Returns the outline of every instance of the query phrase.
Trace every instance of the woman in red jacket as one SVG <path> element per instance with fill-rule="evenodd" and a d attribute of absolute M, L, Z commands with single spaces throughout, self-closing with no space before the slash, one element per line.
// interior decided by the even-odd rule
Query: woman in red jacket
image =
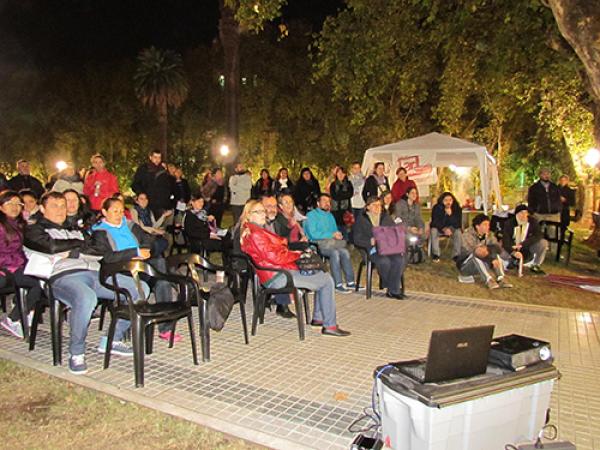
<path fill-rule="evenodd" d="M 336 321 L 336 310 L 333 280 L 329 274 L 319 271 L 311 275 L 301 275 L 296 263 L 302 252 L 289 250 L 287 246 L 287 240 L 265 229 L 266 219 L 266 212 L 261 202 L 250 199 L 246 204 L 240 221 L 241 227 L 241 250 L 247 254 L 260 266 L 288 270 L 292 276 L 295 286 L 299 288 L 305 288 L 315 292 L 315 304 L 313 318 L 311 325 L 321 327 L 323 335 L 338 336 L 347 336 L 351 334 L 339 328 Z M 273 288 L 283 287 L 287 281 L 283 275 L 261 269 L 258 273 L 261 284 Z"/>

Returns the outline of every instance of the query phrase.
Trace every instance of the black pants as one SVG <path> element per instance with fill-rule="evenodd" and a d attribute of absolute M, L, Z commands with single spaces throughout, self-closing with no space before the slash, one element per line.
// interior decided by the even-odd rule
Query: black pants
<path fill-rule="evenodd" d="M 34 309 L 35 305 L 41 299 L 42 290 L 38 280 L 23 273 L 23 267 L 12 273 L 12 276 L 15 284 L 17 288 L 24 288 L 28 290 L 26 298 L 26 313 Z M 17 308 L 13 307 L 8 316 L 13 321 L 20 321 L 20 317 Z M 8 277 L 0 275 L 0 288 L 5 287 L 10 283 Z"/>
<path fill-rule="evenodd" d="M 403 286 L 401 286 L 401 280 L 405 266 L 404 261 L 404 255 L 399 254 L 393 255 L 383 255 L 375 254 L 369 256 L 375 265 L 380 275 L 383 286 L 386 287 L 391 294 L 400 294 L 403 290 Z"/>

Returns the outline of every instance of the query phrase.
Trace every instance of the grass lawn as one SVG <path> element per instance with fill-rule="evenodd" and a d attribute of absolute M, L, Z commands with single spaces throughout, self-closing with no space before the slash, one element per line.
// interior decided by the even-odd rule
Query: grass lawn
<path fill-rule="evenodd" d="M 450 257 L 450 245 L 445 248 L 446 243 L 442 242 L 442 260 L 438 263 L 433 263 L 428 259 L 422 264 L 409 266 L 405 277 L 407 289 L 411 290 L 468 297 L 487 298 L 506 301 L 510 301 L 540 305 L 557 306 L 585 310 L 600 310 L 600 295 L 579 289 L 555 285 L 545 281 L 543 276 L 533 275 L 524 268 L 524 275 L 521 279 L 516 276 L 516 271 L 507 272 L 508 278 L 515 287 L 511 289 L 498 289 L 490 292 L 481 282 L 474 284 L 460 284 L 457 280 L 457 269 Z M 582 241 L 590 233 L 587 228 L 577 227 L 575 231 L 575 236 L 570 263 L 567 267 L 562 259 L 560 263 L 555 262 L 556 246 L 553 245 L 542 268 L 549 274 L 577 276 L 600 276 L 599 261 L 595 251 L 586 246 Z M 566 248 L 562 248 L 562 255 L 566 256 Z"/>
<path fill-rule="evenodd" d="M 0 426 L 2 430 L 2 449 L 69 449 L 73 448 L 88 449 L 237 449 L 256 449 L 260 448 L 174 417 L 93 391 L 0 359 L 0 377 L 3 381 L 0 393 L 0 409 L 5 412 L 0 415 Z"/>

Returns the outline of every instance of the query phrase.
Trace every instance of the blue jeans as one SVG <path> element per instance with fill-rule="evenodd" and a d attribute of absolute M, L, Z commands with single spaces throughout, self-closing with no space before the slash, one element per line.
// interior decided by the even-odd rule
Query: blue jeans
<path fill-rule="evenodd" d="M 69 354 L 74 355 L 80 355 L 85 353 L 85 341 L 91 316 L 96 306 L 98 298 L 107 299 L 114 299 L 114 292 L 102 286 L 99 280 L 99 273 L 95 271 L 79 271 L 62 276 L 55 281 L 52 288 L 54 297 L 70 308 L 70 333 Z M 130 292 L 134 300 L 139 297 L 133 279 L 123 275 L 117 275 L 118 284 Z M 116 325 L 115 336 L 115 341 L 121 340 L 130 325 L 129 321 L 119 320 Z M 143 284 L 143 288 L 146 295 L 148 290 L 147 285 Z"/>
<path fill-rule="evenodd" d="M 342 270 L 343 270 L 347 283 L 352 283 L 355 279 L 354 273 L 349 252 L 347 248 L 324 248 L 320 249 L 320 253 L 324 256 L 328 257 L 329 259 L 331 271 L 336 287 L 341 286 L 343 282 L 342 275 Z"/>
<path fill-rule="evenodd" d="M 295 287 L 308 289 L 315 292 L 315 303 L 314 307 L 313 320 L 317 322 L 322 322 L 324 327 L 334 327 L 337 325 L 336 314 L 336 307 L 334 295 L 334 286 L 332 277 L 328 273 L 319 271 L 312 275 L 303 275 L 298 271 L 289 270 L 294 282 Z M 285 277 L 277 277 L 269 287 L 279 288 L 284 286 L 286 282 Z"/>

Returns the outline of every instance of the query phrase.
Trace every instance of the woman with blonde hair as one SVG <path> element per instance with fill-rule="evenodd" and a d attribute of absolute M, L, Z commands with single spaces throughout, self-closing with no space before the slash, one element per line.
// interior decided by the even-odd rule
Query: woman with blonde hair
<path fill-rule="evenodd" d="M 297 262 L 302 252 L 289 250 L 287 240 L 266 229 L 266 210 L 260 201 L 251 200 L 246 203 L 240 222 L 240 231 L 241 250 L 249 256 L 262 267 L 282 269 L 289 271 L 297 288 L 304 288 L 315 292 L 315 302 L 313 318 L 310 325 L 321 327 L 321 334 L 340 337 L 351 335 L 337 326 L 336 310 L 333 279 L 328 273 L 317 271 L 309 275 L 304 275 L 298 270 Z M 286 279 L 282 274 L 258 269 L 257 274 L 262 284 L 271 288 L 283 287 L 286 283 Z"/>

